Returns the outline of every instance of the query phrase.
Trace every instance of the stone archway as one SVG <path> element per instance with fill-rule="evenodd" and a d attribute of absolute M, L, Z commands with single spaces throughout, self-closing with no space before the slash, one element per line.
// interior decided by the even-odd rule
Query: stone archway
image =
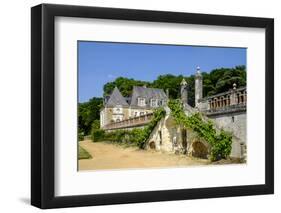
<path fill-rule="evenodd" d="M 149 148 L 153 150 L 157 149 L 156 148 L 156 145 L 154 141 L 150 141 L 152 142 L 149 142 Z"/>
<path fill-rule="evenodd" d="M 208 150 L 207 146 L 203 143 L 199 141 L 196 141 L 192 143 L 192 156 L 200 158 L 207 159 L 208 157 Z"/>

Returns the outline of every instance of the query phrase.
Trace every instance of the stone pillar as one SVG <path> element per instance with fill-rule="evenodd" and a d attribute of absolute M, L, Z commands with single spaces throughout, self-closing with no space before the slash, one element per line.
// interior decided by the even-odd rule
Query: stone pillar
<path fill-rule="evenodd" d="M 195 77 L 195 107 L 199 106 L 198 105 L 199 99 L 202 99 L 203 97 L 203 80 L 202 75 L 200 69 L 200 68 L 198 65 Z"/>
<path fill-rule="evenodd" d="M 187 85 L 188 86 L 186 81 L 184 80 L 186 79 L 183 79 L 180 85 L 181 85 L 181 100 L 183 104 L 187 104 L 188 102 L 188 89 Z"/>
<path fill-rule="evenodd" d="M 236 105 L 237 103 L 237 99 L 236 94 L 237 96 L 236 91 L 236 85 L 234 82 L 233 87 L 232 91 L 231 89 L 230 100 L 230 105 Z"/>

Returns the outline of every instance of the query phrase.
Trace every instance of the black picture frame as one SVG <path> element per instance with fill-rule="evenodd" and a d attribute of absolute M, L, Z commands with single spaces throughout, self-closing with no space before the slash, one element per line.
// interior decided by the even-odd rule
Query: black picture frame
<path fill-rule="evenodd" d="M 268 194 L 274 193 L 274 20 L 269 18 L 263 18 L 231 16 L 185 13 L 157 11 L 106 8 L 98 7 L 74 6 L 46 4 L 42 4 L 31 8 L 31 204 L 37 207 L 45 209 L 50 208 L 69 207 L 114 204 L 148 202 L 220 197 Z M 266 33 L 265 63 L 265 89 L 266 99 L 265 113 L 266 117 L 265 132 L 265 184 L 259 185 L 231 186 L 208 188 L 185 189 L 122 193 L 63 196 L 56 197 L 54 194 L 55 186 L 54 156 L 55 146 L 54 134 L 55 132 L 55 95 L 54 74 L 55 70 L 54 65 L 55 56 L 54 52 L 55 48 L 54 39 L 54 21 L 57 16 L 70 17 L 93 18 L 137 21 L 190 24 L 245 27 L 256 28 L 264 28 Z"/>

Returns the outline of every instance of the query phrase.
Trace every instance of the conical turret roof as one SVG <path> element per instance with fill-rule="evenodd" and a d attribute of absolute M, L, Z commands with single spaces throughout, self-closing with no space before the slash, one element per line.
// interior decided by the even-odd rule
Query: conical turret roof
<path fill-rule="evenodd" d="M 117 105 L 125 106 L 129 106 L 125 99 L 122 95 L 117 87 L 115 87 L 106 104 L 106 107 L 111 107 L 109 106 L 113 107 Z"/>

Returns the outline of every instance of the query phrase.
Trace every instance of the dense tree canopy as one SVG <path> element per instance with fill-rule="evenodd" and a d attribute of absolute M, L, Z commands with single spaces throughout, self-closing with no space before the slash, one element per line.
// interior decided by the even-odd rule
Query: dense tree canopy
<path fill-rule="evenodd" d="M 79 133 L 82 133 L 86 135 L 90 133 L 93 124 L 94 125 L 99 125 L 100 114 L 100 110 L 103 102 L 101 98 L 94 97 L 87 102 L 83 103 L 79 103 L 78 108 L 78 123 Z"/>
<path fill-rule="evenodd" d="M 165 90 L 169 88 L 169 98 L 174 99 L 180 98 L 180 84 L 183 78 L 185 79 L 188 84 L 188 103 L 192 106 L 194 106 L 194 88 L 195 82 L 194 75 L 188 76 L 179 75 L 177 76 L 171 74 L 167 74 L 158 76 L 157 79 L 151 82 L 136 80 L 131 78 L 117 77 L 114 81 L 106 83 L 103 88 L 104 94 L 102 95 L 107 96 L 111 94 L 116 85 L 124 97 L 129 97 L 132 93 L 133 86 L 141 86 L 146 85 L 147 87 L 160 88 Z M 237 83 L 237 87 L 246 86 L 246 66 L 237 66 L 233 68 L 221 68 L 212 70 L 210 73 L 202 72 L 203 80 L 203 97 L 213 95 L 218 93 L 227 91 L 232 88 L 233 83 Z M 102 106 L 102 98 L 95 97 L 84 103 L 79 103 L 79 132 L 83 132 L 85 134 L 89 134 L 92 127 L 92 125 L 98 125 L 99 117 L 99 113 Z"/>
<path fill-rule="evenodd" d="M 203 86 L 204 96 L 206 96 L 213 95 L 218 93 L 227 91 L 231 88 L 232 88 L 233 83 L 236 83 L 237 87 L 245 86 L 246 84 L 246 70 L 245 66 L 237 66 L 234 68 L 222 68 L 213 70 L 209 73 L 203 73 Z"/>
<path fill-rule="evenodd" d="M 140 86 L 147 85 L 149 88 L 150 84 L 149 82 L 148 82 L 131 79 L 122 77 L 119 77 L 114 80 L 116 81 L 109 82 L 105 84 L 103 88 L 104 92 L 104 96 L 106 96 L 110 95 L 115 87 L 116 85 L 121 92 L 124 97 L 128 97 L 130 96 L 132 92 L 133 86 Z"/>
<path fill-rule="evenodd" d="M 184 77 L 188 85 L 189 90 L 188 95 L 188 101 L 191 106 L 194 106 L 194 74 L 188 77 L 181 75 L 176 76 L 171 74 L 167 74 L 165 75 L 160 75 L 157 79 L 152 82 L 141 81 L 122 77 L 116 78 L 115 81 L 108 83 L 104 85 L 104 96 L 110 95 L 116 85 L 124 97 L 127 97 L 131 95 L 133 86 L 135 85 L 138 86 L 146 85 L 148 87 L 160 88 L 165 90 L 169 89 L 170 98 L 175 99 L 180 97 L 180 83 Z M 237 87 L 246 86 L 246 70 L 245 66 L 237 66 L 234 68 L 221 68 L 212 70 L 210 73 L 203 72 L 203 96 L 207 96 L 215 94 L 222 92 L 227 91 L 232 87 L 233 83 L 237 83 Z"/>

